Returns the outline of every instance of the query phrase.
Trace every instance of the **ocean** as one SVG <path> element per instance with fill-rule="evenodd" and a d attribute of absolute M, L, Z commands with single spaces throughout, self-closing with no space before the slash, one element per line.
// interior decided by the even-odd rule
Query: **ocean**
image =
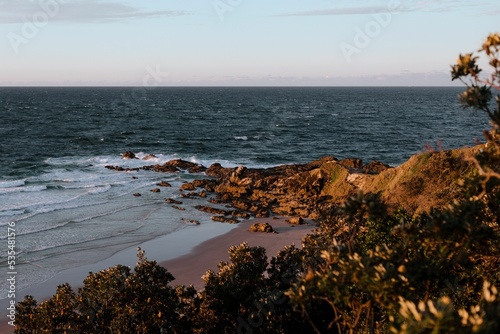
<path fill-rule="evenodd" d="M 133 167 L 157 164 L 179 158 L 209 166 L 217 161 L 224 166 L 268 167 L 282 164 L 308 162 L 330 154 L 338 158 L 356 157 L 366 161 L 377 160 L 396 166 L 427 147 L 441 149 L 471 146 L 482 140 L 482 131 L 490 127 L 484 113 L 461 109 L 456 96 L 464 89 L 455 87 L 398 87 L 224 88 L 55 88 L 0 88 L 0 238 L 2 245 L 0 271 L 7 272 L 7 232 L 9 224 L 16 226 L 16 269 L 19 273 L 18 290 L 44 281 L 66 269 L 100 261 L 122 250 L 176 231 L 198 227 L 183 224 L 182 219 L 197 219 L 203 224 L 221 224 L 210 221 L 210 215 L 194 210 L 194 205 L 206 203 L 205 199 L 193 199 L 184 205 L 185 211 L 176 210 L 164 202 L 167 197 L 179 198 L 178 188 L 183 182 L 205 176 L 190 173 L 162 174 L 142 170 L 136 173 L 122 173 L 105 169 L 106 164 Z M 122 160 L 121 152 L 134 151 L 140 159 L 151 153 L 157 156 L 151 160 Z M 173 188 L 162 188 L 160 193 L 150 192 L 162 180 L 172 184 Z M 6 298 L 6 280 L 0 282 L 0 299 Z M 143 195 L 139 198 L 132 196 L 138 192 Z"/>

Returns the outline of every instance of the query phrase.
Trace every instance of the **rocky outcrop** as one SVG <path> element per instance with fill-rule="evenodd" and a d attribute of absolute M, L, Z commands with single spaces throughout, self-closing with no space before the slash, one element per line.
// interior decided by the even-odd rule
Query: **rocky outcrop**
<path fill-rule="evenodd" d="M 333 206 L 340 205 L 347 199 L 361 190 L 366 193 L 381 193 L 383 200 L 392 208 L 401 207 L 413 213 L 427 211 L 432 207 L 443 207 L 460 196 L 459 181 L 465 177 L 473 174 L 474 166 L 470 159 L 480 148 L 474 147 L 447 151 L 422 153 L 413 157 L 400 166 L 393 168 L 386 164 L 376 161 L 365 164 L 359 159 L 346 159 L 339 161 L 332 157 L 327 157 L 307 164 L 279 166 L 267 169 L 224 168 L 218 164 L 211 165 L 206 172 L 217 180 L 216 190 L 218 202 L 229 203 L 235 208 L 249 212 L 259 217 L 275 214 L 286 216 L 297 216 L 313 219 L 318 219 Z"/>
<path fill-rule="evenodd" d="M 339 161 L 333 157 L 327 157 L 305 164 L 283 165 L 265 169 L 252 169 L 242 166 L 234 168 L 225 168 L 217 163 L 207 168 L 197 164 L 181 160 L 173 160 L 161 165 L 146 166 L 141 169 L 160 172 L 203 171 L 211 178 L 184 183 L 180 189 L 193 192 L 180 195 L 187 198 L 202 196 L 206 196 L 206 192 L 216 193 L 215 197 L 210 198 L 209 202 L 232 206 L 235 210 L 227 210 L 204 206 L 197 206 L 198 210 L 215 214 L 213 220 L 235 223 L 235 217 L 248 218 L 248 212 L 257 217 L 265 217 L 275 214 L 284 216 L 317 219 L 334 206 L 342 204 L 346 199 L 360 191 L 367 193 L 379 193 L 390 207 L 401 207 L 416 213 L 451 203 L 459 194 L 459 180 L 474 172 L 473 164 L 469 160 L 480 148 L 472 148 L 438 152 L 429 152 L 416 155 L 400 166 L 393 168 L 376 160 L 365 165 L 360 159 L 344 159 Z M 107 168 L 120 171 L 127 170 L 120 167 L 106 166 Z M 193 190 L 204 189 L 198 193 Z"/>
<path fill-rule="evenodd" d="M 240 167 L 229 169 L 223 168 L 218 163 L 211 166 L 206 173 L 220 180 L 214 190 L 221 202 L 229 203 L 237 209 L 250 212 L 258 217 L 266 217 L 273 213 L 281 215 L 291 216 L 298 215 L 308 217 L 312 215 L 319 219 L 318 205 L 327 199 L 321 192 L 328 181 L 328 175 L 321 167 L 327 163 L 338 164 L 333 157 L 327 157 L 307 164 L 286 165 L 265 169 L 248 169 L 244 167 Z"/>

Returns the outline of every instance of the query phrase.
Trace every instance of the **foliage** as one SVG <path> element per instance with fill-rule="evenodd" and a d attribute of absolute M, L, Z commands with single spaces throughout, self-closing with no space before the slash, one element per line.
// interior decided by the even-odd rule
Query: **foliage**
<path fill-rule="evenodd" d="M 340 214 L 325 222 L 316 236 L 305 238 L 305 251 L 313 261 L 308 261 L 308 273 L 298 281 L 288 293 L 294 305 L 311 323 L 315 332 L 358 333 L 388 332 L 390 322 L 394 331 L 413 333 L 467 332 L 481 321 L 481 332 L 495 332 L 499 322 L 494 316 L 481 318 L 489 309 L 497 307 L 486 304 L 478 306 L 483 280 L 490 289 L 489 297 L 497 290 L 489 284 L 499 284 L 498 261 L 500 257 L 499 210 L 500 206 L 499 185 L 500 154 L 497 130 L 500 125 L 500 110 L 490 108 L 491 89 L 499 89 L 499 52 L 500 40 L 497 34 L 491 34 L 481 49 L 489 58 L 494 70 L 489 78 L 481 78 L 477 60 L 472 54 L 461 56 L 452 70 L 453 79 L 469 78 L 473 82 L 461 96 L 462 103 L 484 110 L 490 118 L 493 128 L 486 136 L 488 143 L 474 161 L 478 171 L 475 177 L 464 182 L 464 199 L 450 204 L 448 208 L 412 217 L 402 212 L 388 216 L 376 195 L 358 195 L 346 202 Z M 327 321 L 318 322 L 312 315 L 319 310 L 331 309 L 332 315 Z M 467 321 L 453 313 L 456 308 L 473 310 Z M 436 306 L 431 300 L 438 300 Z"/>
<path fill-rule="evenodd" d="M 471 52 L 464 55 L 460 55 L 456 63 L 452 68 L 452 80 L 460 79 L 467 87 L 466 91 L 460 95 L 460 100 L 464 106 L 476 108 L 485 111 L 488 115 L 493 124 L 495 131 L 500 124 L 500 95 L 497 94 L 495 98 L 496 102 L 496 106 L 492 108 L 490 102 L 493 96 L 492 90 L 500 91 L 500 33 L 492 33 L 486 39 L 482 46 L 478 51 L 488 62 L 491 67 L 491 73 L 481 76 L 483 71 L 478 64 L 480 57 Z"/>
<path fill-rule="evenodd" d="M 161 267 L 154 261 L 148 261 L 144 256 L 144 252 L 138 249 L 138 262 L 133 272 L 127 267 L 119 265 L 96 273 L 90 273 L 84 281 L 84 285 L 76 295 L 68 284 L 59 286 L 55 295 L 49 300 L 37 305 L 33 298 L 28 296 L 16 307 L 19 316 L 16 320 L 16 333 L 158 333 L 163 330 L 169 333 L 180 333 L 184 323 L 180 310 L 182 306 L 176 292 L 169 284 L 174 278 L 165 268 Z"/>

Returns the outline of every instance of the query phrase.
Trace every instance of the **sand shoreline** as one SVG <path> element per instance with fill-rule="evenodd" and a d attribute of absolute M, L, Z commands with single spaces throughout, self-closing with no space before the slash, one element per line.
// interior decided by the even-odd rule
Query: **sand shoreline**
<path fill-rule="evenodd" d="M 227 261 L 229 257 L 228 252 L 229 247 L 246 242 L 251 246 L 261 246 L 266 248 L 268 257 L 276 256 L 277 252 L 287 245 L 294 244 L 298 247 L 301 246 L 301 239 L 315 227 L 311 224 L 298 226 L 293 226 L 285 222 L 285 218 L 260 218 L 244 221 L 237 225 L 231 226 L 224 224 L 208 224 L 189 228 L 137 245 L 146 251 L 146 257 L 151 260 L 156 260 L 161 265 L 168 269 L 176 279 L 171 284 L 176 285 L 188 285 L 192 284 L 197 288 L 203 288 L 203 282 L 201 278 L 209 269 L 216 270 L 219 262 L 223 260 Z M 76 291 L 90 271 L 96 272 L 118 264 L 127 265 L 133 267 L 136 261 L 136 247 L 131 247 L 118 253 L 107 259 L 94 264 L 66 270 L 44 282 L 18 292 L 16 300 L 21 301 L 25 295 L 33 295 L 37 301 L 45 300 L 55 293 L 57 285 L 68 282 Z M 2 299 L 0 303 L 0 333 L 13 333 L 14 327 L 8 325 L 7 310 L 9 299 Z M 248 231 L 250 225 L 257 222 L 269 222 L 278 233 L 257 233 Z"/>

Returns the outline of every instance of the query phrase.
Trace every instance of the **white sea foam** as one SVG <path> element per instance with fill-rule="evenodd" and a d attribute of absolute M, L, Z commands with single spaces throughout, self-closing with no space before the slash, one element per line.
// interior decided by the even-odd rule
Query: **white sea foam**
<path fill-rule="evenodd" d="M 184 228 L 194 228 L 182 223 L 181 219 L 196 219 L 205 224 L 211 224 L 209 216 L 194 209 L 193 205 L 206 203 L 204 199 L 192 199 L 184 202 L 185 211 L 175 210 L 164 202 L 165 198 L 179 196 L 177 190 L 183 181 L 203 176 L 184 173 L 166 174 L 140 170 L 133 173 L 122 173 L 106 169 L 105 165 L 116 165 L 131 168 L 164 163 L 173 159 L 182 159 L 208 167 L 216 162 L 226 167 L 235 167 L 241 165 L 252 167 L 270 167 L 252 163 L 248 161 L 206 159 L 201 156 L 137 152 L 138 159 L 125 160 L 118 156 L 75 157 L 52 158 L 45 161 L 49 166 L 44 173 L 21 180 L 3 181 L 0 185 L 0 227 L 15 221 L 19 250 L 23 252 L 21 269 L 30 277 L 24 279 L 29 286 L 40 281 L 33 271 L 43 271 L 43 277 L 51 276 L 46 271 L 63 270 L 72 266 L 104 259 L 120 249 Z M 173 184 L 173 188 L 162 188 L 160 194 L 150 192 L 161 179 Z M 143 196 L 137 199 L 131 195 L 139 191 Z M 149 154 L 156 155 L 148 160 L 141 160 Z"/>
<path fill-rule="evenodd" d="M 248 139 L 248 137 L 246 136 L 234 136 L 235 141 L 236 140 L 240 140 L 247 141 Z"/>

